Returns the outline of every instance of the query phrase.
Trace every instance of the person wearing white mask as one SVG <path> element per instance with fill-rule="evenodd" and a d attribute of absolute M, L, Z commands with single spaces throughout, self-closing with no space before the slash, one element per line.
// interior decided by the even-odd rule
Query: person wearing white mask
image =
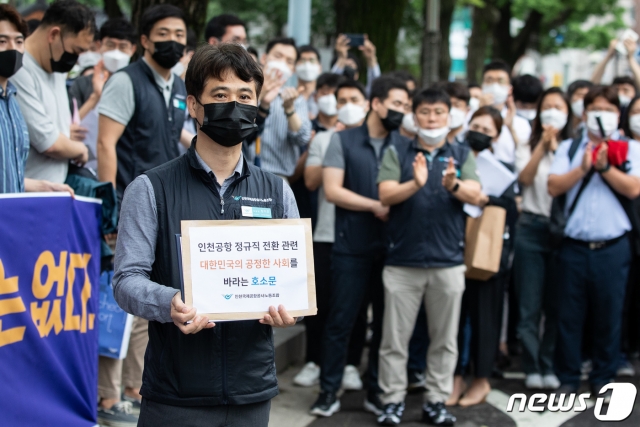
<path fill-rule="evenodd" d="M 322 72 L 322 67 L 320 61 L 320 55 L 317 49 L 310 45 L 305 45 L 298 48 L 298 59 L 296 63 L 295 72 L 298 82 L 298 86 L 301 96 L 308 101 L 309 119 L 312 120 L 318 115 L 318 107 L 314 95 L 316 91 L 316 81 Z"/>
<path fill-rule="evenodd" d="M 515 164 L 515 149 L 518 143 L 527 141 L 530 137 L 531 127 L 528 121 L 520 116 L 516 115 L 516 108 L 512 96 L 512 86 L 510 80 L 511 69 L 508 64 L 501 60 L 496 60 L 484 66 L 483 74 L 482 95 L 480 99 L 480 106 L 490 105 L 501 111 L 504 121 L 503 128 L 500 133 L 499 139 L 493 145 L 493 152 L 497 159 L 506 163 L 511 164 Z"/>
<path fill-rule="evenodd" d="M 591 80 L 593 84 L 602 84 L 602 79 L 607 65 L 615 56 L 622 56 L 622 51 L 625 54 L 628 64 L 633 76 L 616 76 L 613 80 L 612 84 L 618 91 L 620 106 L 624 110 L 631 100 L 636 96 L 638 87 L 640 83 L 640 66 L 635 57 L 637 50 L 637 42 L 630 38 L 627 38 L 622 41 L 622 47 L 621 52 L 619 49 L 620 41 L 616 39 L 611 40 L 608 50 L 600 63 L 596 65 Z"/>
<path fill-rule="evenodd" d="M 302 148 L 311 140 L 311 124 L 309 117 L 307 100 L 300 95 L 303 90 L 293 87 L 284 87 L 285 82 L 293 75 L 299 57 L 297 48 L 294 40 L 290 38 L 275 38 L 268 43 L 265 52 L 261 57 L 265 78 L 264 88 L 261 95 L 258 114 L 258 122 L 264 118 L 264 129 L 261 139 L 261 168 L 287 179 L 294 176 Z"/>
<path fill-rule="evenodd" d="M 550 170 L 559 142 L 573 137 L 572 127 L 573 119 L 569 99 L 560 88 L 554 87 L 543 92 L 538 107 L 539 112 L 533 123 L 533 128 L 530 140 L 518 146 L 516 152 L 516 170 L 522 194 L 522 211 L 519 218 L 515 235 L 515 253 L 513 271 L 520 318 L 517 328 L 523 352 L 522 358 L 523 368 L 526 375 L 525 386 L 529 389 L 542 389 L 553 390 L 559 387 L 559 381 L 554 372 L 554 355 L 555 349 L 557 308 L 554 304 L 556 285 L 554 281 L 552 251 L 549 242 L 550 235 L 549 220 L 551 212 L 552 198 L 547 191 L 547 182 Z M 541 337 L 540 324 L 544 314 L 543 334 Z"/>
<path fill-rule="evenodd" d="M 470 115 L 477 110 L 480 106 L 480 99 L 482 95 L 482 90 L 481 86 L 475 83 L 470 83 L 468 87 L 470 95 L 469 105 L 470 109 L 470 113 L 467 121 L 471 120 L 470 119 Z"/>
<path fill-rule="evenodd" d="M 593 86 L 584 98 L 586 130 L 579 138 L 566 140 L 559 145 L 549 173 L 548 190 L 552 198 L 566 194 L 565 213 L 566 221 L 561 242 L 555 259 L 564 267 L 557 272 L 558 301 L 562 301 L 562 309 L 558 311 L 555 371 L 562 385 L 556 393 L 574 393 L 580 385 L 583 334 L 591 334 L 590 350 L 593 366 L 589 378 L 592 394 L 597 396 L 603 386 L 614 379 L 620 360 L 621 324 L 625 293 L 632 256 L 628 234 L 633 228 L 623 204 L 640 196 L 640 148 L 637 142 L 630 140 L 625 162 L 621 165 L 611 164 L 609 153 L 611 141 L 620 139 L 618 128 L 620 109 L 618 92 L 614 86 Z M 590 330 L 584 330 L 586 313 L 590 315 Z M 602 136 L 598 122 L 599 117 L 605 132 Z"/>
<path fill-rule="evenodd" d="M 443 90 L 449 95 L 451 101 L 450 120 L 450 131 L 446 139 L 451 143 L 463 143 L 466 130 L 467 118 L 471 112 L 469 104 L 470 97 L 470 93 L 466 85 L 458 82 L 446 82 L 441 85 Z"/>
<path fill-rule="evenodd" d="M 343 76 L 338 75 L 331 73 L 323 73 L 317 78 L 316 90 L 312 97 L 318 111 L 317 116 L 311 121 L 312 129 L 316 134 L 332 129 L 336 126 L 338 109 L 336 95 L 336 90 L 340 83 L 344 80 Z"/>
<path fill-rule="evenodd" d="M 305 322 L 306 334 L 306 363 L 302 370 L 294 377 L 294 384 L 305 387 L 313 386 L 319 382 L 321 361 L 323 350 L 321 337 L 323 336 L 330 305 L 331 273 L 332 267 L 331 256 L 335 235 L 335 205 L 327 200 L 322 182 L 322 164 L 328 147 L 335 130 L 333 126 L 328 130 L 317 133 L 310 144 L 304 172 L 305 185 L 309 191 L 318 191 L 318 200 L 317 221 L 313 235 L 314 259 L 316 275 L 316 300 L 319 308 L 318 315 L 306 318 Z M 368 109 L 364 85 L 355 81 L 343 81 L 334 90 L 336 94 L 326 95 L 336 98 L 341 114 L 341 121 L 339 125 L 342 130 L 361 126 Z M 361 352 L 357 351 L 350 345 L 342 382 L 342 388 L 348 390 L 362 389 L 362 382 L 356 365 L 361 362 L 355 358 L 361 358 Z M 322 90 L 321 81 L 323 74 L 318 80 L 318 91 Z M 332 73 L 326 74 L 342 79 L 342 77 Z M 318 103 L 322 114 L 322 103 Z M 333 117 L 337 120 L 337 115 Z"/>
<path fill-rule="evenodd" d="M 512 81 L 513 91 L 513 97 L 516 108 L 516 114 L 525 119 L 531 124 L 535 118 L 537 113 L 536 109 L 538 104 L 538 100 L 543 91 L 543 87 L 541 81 L 533 75 L 526 74 L 515 77 Z"/>
<path fill-rule="evenodd" d="M 572 128 L 577 132 L 582 132 L 582 122 L 584 107 L 583 99 L 593 85 L 593 83 L 587 80 L 576 80 L 570 84 L 567 90 L 567 94 L 570 102 L 572 115 Z"/>
<path fill-rule="evenodd" d="M 420 92 L 413 99 L 413 111 L 418 129 L 416 138 L 412 140 L 398 140 L 385 151 L 378 176 L 378 185 L 381 202 L 391 207 L 387 229 L 387 253 L 383 275 L 385 294 L 385 306 L 382 341 L 380 348 L 379 379 L 385 411 L 377 418 L 380 425 L 396 425 L 401 422 L 407 386 L 407 371 L 408 347 L 420 306 L 424 300 L 430 339 L 427 358 L 426 391 L 422 411 L 422 420 L 430 424 L 451 426 L 457 420 L 443 405 L 452 391 L 454 370 L 457 362 L 458 348 L 457 340 L 461 301 L 465 285 L 464 251 L 460 243 L 464 241 L 466 218 L 462 203 L 477 203 L 481 189 L 476 170 L 475 159 L 467 145 L 448 143 L 451 103 L 450 98 L 443 89 L 431 88 Z"/>

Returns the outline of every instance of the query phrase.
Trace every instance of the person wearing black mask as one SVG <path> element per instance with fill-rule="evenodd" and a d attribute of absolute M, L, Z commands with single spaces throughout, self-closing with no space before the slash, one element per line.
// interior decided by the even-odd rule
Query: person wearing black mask
<path fill-rule="evenodd" d="M 73 194 L 73 190 L 65 184 L 51 182 L 43 180 L 36 180 L 24 177 L 26 163 L 29 152 L 29 136 L 26 123 L 16 100 L 16 87 L 8 81 L 22 66 L 25 39 L 28 33 L 27 23 L 23 20 L 17 11 L 11 5 L 1 4 L 0 9 L 0 37 L 4 40 L 0 45 L 0 193 L 17 193 L 27 191 L 37 192 L 50 191 L 68 191 Z"/>
<path fill-rule="evenodd" d="M 409 101 L 408 89 L 403 81 L 388 77 L 380 77 L 372 82 L 370 110 L 361 126 L 333 134 L 323 161 L 323 184 L 327 201 L 336 205 L 335 240 L 332 250 L 332 279 L 327 321 L 323 338 L 324 357 L 321 362 L 320 395 L 311 409 L 311 414 L 329 417 L 341 408 L 337 393 L 341 387 L 347 356 L 348 342 L 361 306 L 371 302 L 373 310 L 373 334 L 369 349 L 369 390 L 364 405 L 366 410 L 381 416 L 383 407 L 379 397 L 380 389 L 377 383 L 378 353 L 381 338 L 383 303 L 382 273 L 386 244 L 383 233 L 384 223 L 388 218 L 389 207 L 382 204 L 378 197 L 376 182 L 379 167 L 384 149 L 392 143 L 404 139 L 397 131 L 403 119 L 405 106 Z M 338 119 L 346 124 L 351 121 L 354 126 L 365 114 L 352 104 L 348 103 L 338 111 Z"/>
<path fill-rule="evenodd" d="M 197 122 L 197 135 L 186 154 L 175 160 L 146 172 L 134 180 L 126 190 L 121 213 L 115 263 L 114 298 L 125 311 L 149 320 L 149 342 L 141 392 L 144 397 L 138 425 L 159 426 L 216 426 L 223 425 L 268 427 L 270 400 L 278 394 L 272 327 L 290 327 L 297 321 L 282 307 L 266 306 L 264 319 L 215 323 L 182 302 L 180 290 L 181 276 L 174 234 L 180 233 L 181 220 L 224 220 L 241 219 L 244 206 L 257 205 L 271 211 L 273 218 L 299 218 L 292 192 L 286 181 L 247 162 L 243 157 L 241 143 L 255 127 L 258 99 L 264 80 L 261 69 L 241 45 L 224 43 L 216 46 L 204 45 L 195 52 L 186 75 L 188 113 Z"/>
<path fill-rule="evenodd" d="M 104 87 L 98 110 L 99 115 L 97 149 L 98 171 L 99 180 L 113 183 L 120 202 L 126 188 L 138 175 L 179 156 L 178 143 L 183 139 L 188 139 L 186 146 L 190 145 L 191 139 L 183 128 L 186 112 L 186 84 L 170 70 L 184 55 L 187 31 L 183 12 L 175 6 L 163 4 L 149 7 L 140 18 L 140 43 L 145 50 L 142 59 L 127 66 L 111 76 Z M 128 353 L 124 361 L 103 357 L 99 360 L 99 395 L 101 399 L 98 414 L 99 421 L 121 422 L 132 422 L 124 404 L 132 404 L 134 411 L 139 410 L 141 403 L 140 389 L 142 382 L 142 370 L 144 354 L 147 344 L 147 320 L 135 317 Z M 120 386 L 125 388 L 124 401 L 120 401 Z"/>
<path fill-rule="evenodd" d="M 62 184 L 67 176 L 69 159 L 83 165 L 88 159 L 88 148 L 81 142 L 84 138 L 84 131 L 78 126 L 72 124 L 66 85 L 66 75 L 76 63 L 79 54 L 85 52 L 90 48 L 96 28 L 93 14 L 87 7 L 72 0 L 60 0 L 51 4 L 43 17 L 41 25 L 24 41 L 25 49 L 22 68 L 10 77 L 10 81 L 17 88 L 17 99 L 28 129 L 31 148 L 26 164 L 25 177 Z M 0 63 L 4 67 L 9 64 L 3 59 Z M 15 72 L 17 62 L 13 67 Z"/>

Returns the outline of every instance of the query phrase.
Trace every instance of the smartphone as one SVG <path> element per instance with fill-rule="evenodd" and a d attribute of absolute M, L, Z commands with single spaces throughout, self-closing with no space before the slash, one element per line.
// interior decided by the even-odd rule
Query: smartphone
<path fill-rule="evenodd" d="M 364 44 L 364 34 L 345 34 L 346 37 L 350 39 L 349 44 L 350 47 L 356 47 L 363 46 Z"/>

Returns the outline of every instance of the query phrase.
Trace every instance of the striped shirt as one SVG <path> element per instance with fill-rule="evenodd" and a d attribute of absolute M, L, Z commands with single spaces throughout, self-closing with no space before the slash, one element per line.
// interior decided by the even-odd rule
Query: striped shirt
<path fill-rule="evenodd" d="M 270 105 L 270 113 L 266 119 L 263 133 L 261 137 L 262 144 L 261 151 L 261 169 L 281 176 L 288 177 L 293 175 L 301 150 L 311 139 L 311 124 L 309 117 L 307 101 L 301 96 L 294 101 L 294 108 L 302 123 L 301 128 L 296 132 L 291 131 L 288 126 L 288 121 L 282 105 L 282 98 L 278 96 Z"/>
<path fill-rule="evenodd" d="M 30 142 L 27 127 L 15 97 L 17 91 L 15 87 L 8 81 L 6 92 L 0 86 L 0 193 L 13 193 L 24 192 L 24 175 L 26 162 L 29 152 Z"/>

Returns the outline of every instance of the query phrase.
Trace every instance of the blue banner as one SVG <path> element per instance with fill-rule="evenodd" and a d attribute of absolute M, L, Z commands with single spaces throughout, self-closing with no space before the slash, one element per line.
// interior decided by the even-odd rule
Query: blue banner
<path fill-rule="evenodd" d="M 98 300 L 99 294 L 101 205 L 92 199 L 74 198 L 60 194 L 52 195 L 42 197 L 23 195 L 0 198 L 0 424 L 10 426 L 96 426 L 98 341 Z"/>

